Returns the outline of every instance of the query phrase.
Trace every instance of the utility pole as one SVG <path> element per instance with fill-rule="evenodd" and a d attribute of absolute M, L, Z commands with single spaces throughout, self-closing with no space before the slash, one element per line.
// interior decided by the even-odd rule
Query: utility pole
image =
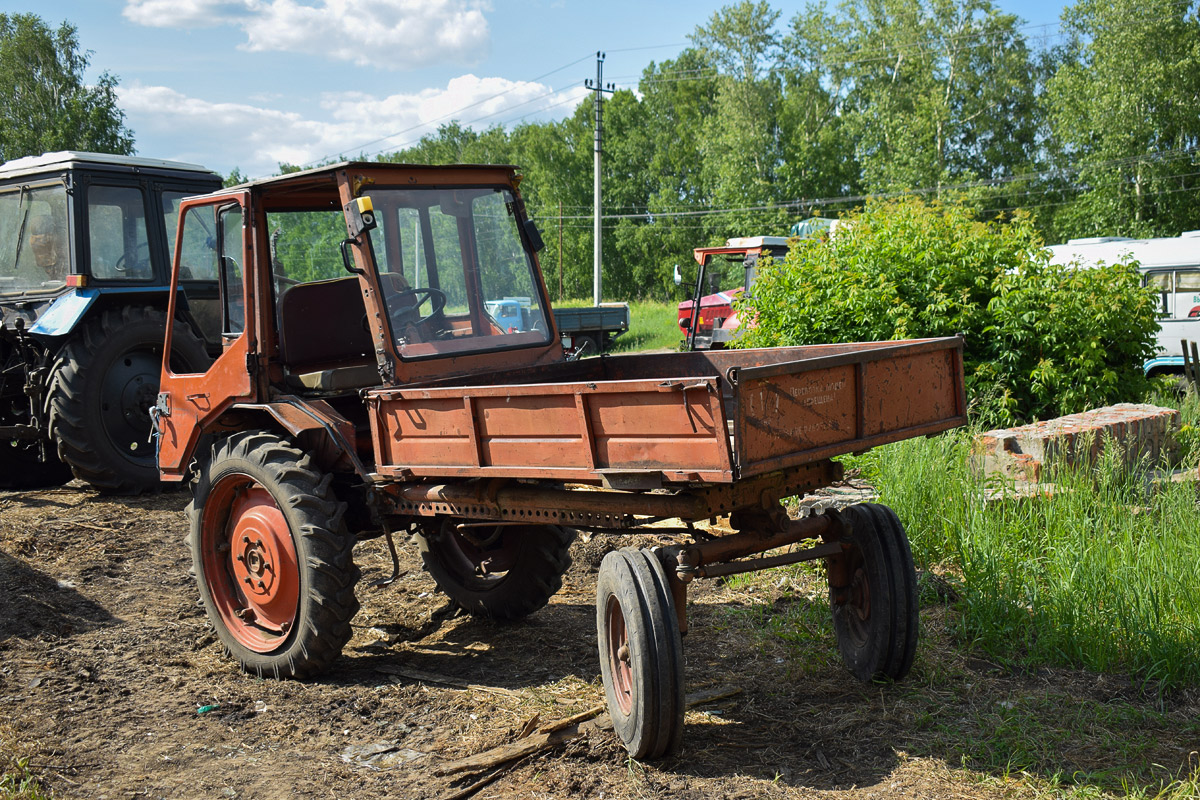
<path fill-rule="evenodd" d="M 602 214 L 601 165 L 602 141 L 602 94 L 615 92 L 615 86 L 612 82 L 605 86 L 602 81 L 602 70 L 605 53 L 597 51 L 597 75 L 594 83 L 589 79 L 585 81 L 585 86 L 595 92 L 594 169 L 594 257 L 593 300 L 595 305 L 599 305 L 601 301 L 602 226 L 601 221 Z"/>

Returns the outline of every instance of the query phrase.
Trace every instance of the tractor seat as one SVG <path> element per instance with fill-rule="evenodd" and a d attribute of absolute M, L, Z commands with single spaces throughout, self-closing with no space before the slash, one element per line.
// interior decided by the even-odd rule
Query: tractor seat
<path fill-rule="evenodd" d="M 357 277 L 347 277 L 295 285 L 286 290 L 279 301 L 279 324 L 281 357 L 287 383 L 295 389 L 303 391 L 342 392 L 378 385 L 380 380 L 359 283 Z"/>

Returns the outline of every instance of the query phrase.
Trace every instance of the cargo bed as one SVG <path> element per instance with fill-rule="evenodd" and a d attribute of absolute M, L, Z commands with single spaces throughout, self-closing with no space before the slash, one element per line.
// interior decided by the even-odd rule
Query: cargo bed
<path fill-rule="evenodd" d="M 965 424 L 965 397 L 961 379 L 962 340 L 958 337 L 781 348 L 606 357 L 502 372 L 454 382 L 366 392 L 378 474 L 400 480 L 457 477 L 491 477 L 545 479 L 636 488 L 703 482 L 725 483 L 919 435 L 932 434 Z"/>

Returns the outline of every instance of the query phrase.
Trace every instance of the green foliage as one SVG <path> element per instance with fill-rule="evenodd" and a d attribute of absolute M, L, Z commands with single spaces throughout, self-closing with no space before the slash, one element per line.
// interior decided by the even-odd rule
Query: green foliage
<path fill-rule="evenodd" d="M 118 107 L 116 93 L 117 79 L 105 71 L 92 87 L 85 83 L 84 74 L 90 62 L 90 54 L 79 51 L 75 27 L 65 22 L 56 30 L 51 30 L 41 18 L 32 14 L 0 14 L 0 161 L 52 151 L 69 149 L 124 154 L 133 153 L 133 135 L 124 125 L 124 112 Z"/>
<path fill-rule="evenodd" d="M 996 178 L 1022 169 L 1035 145 L 1035 120 L 1033 114 L 1036 66 L 1014 15 L 1000 13 L 989 0 L 960 0 L 956 2 L 921 2 L 917 0 L 845 0 L 832 15 L 821 5 L 794 17 L 788 44 L 800 63 L 822 75 L 840 101 L 845 133 L 854 143 L 863 183 L 872 192 L 915 187 L 935 189 L 944 183 Z"/>
<path fill-rule="evenodd" d="M 1079 270 L 1049 264 L 1039 236 L 1028 216 L 1018 215 L 1011 223 L 979 222 L 968 206 L 909 199 L 870 203 L 831 238 L 797 242 L 784 262 L 762 265 L 752 294 L 741 301 L 744 317 L 758 320 L 738 343 L 744 347 L 900 339 L 965 334 L 964 370 L 975 413 L 994 423 L 1056 416 L 1119 400 L 1139 399 L 1149 387 L 1141 372 L 1142 361 L 1150 355 L 1157 324 L 1153 299 L 1130 264 Z"/>
<path fill-rule="evenodd" d="M 1195 168 L 1195 149 L 1200 138 L 1200 120 L 1194 112 L 1200 87 L 1200 24 L 1192 3 L 1169 0 L 1081 0 L 1064 10 L 1064 28 L 1070 39 L 1059 55 L 1055 73 L 1046 85 L 1043 101 L 1049 113 L 1054 143 L 1061 150 L 1058 161 L 1077 163 L 1080 193 L 1061 207 L 1051 207 L 1053 228 L 1075 237 L 1097 235 L 1172 236 L 1196 226 L 1195 193 L 1200 187 Z"/>
<path fill-rule="evenodd" d="M 1149 388 L 1140 365 L 1155 352 L 1153 344 L 1158 327 L 1156 305 L 1133 266 L 1121 263 L 1083 270 L 1049 263 L 1033 257 L 1016 272 L 1004 274 L 996 283 L 998 291 L 990 303 L 994 339 L 990 363 L 978 365 L 974 380 L 975 391 L 1003 390 L 1005 407 L 1019 418 L 1047 418 L 1116 402 L 1140 400 Z"/>

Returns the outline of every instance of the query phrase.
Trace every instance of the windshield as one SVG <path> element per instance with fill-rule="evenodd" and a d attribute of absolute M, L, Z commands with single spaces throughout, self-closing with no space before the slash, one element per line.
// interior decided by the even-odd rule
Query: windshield
<path fill-rule="evenodd" d="M 401 356 L 411 358 L 520 346 L 545 345 L 550 339 L 534 265 L 521 240 L 513 195 L 508 190 L 484 187 L 462 189 L 371 189 L 367 193 L 374 205 L 378 227 L 370 233 L 395 340 Z"/>
<path fill-rule="evenodd" d="M 65 188 L 60 182 L 52 185 L 33 188 L 13 187 L 0 192 L 0 294 L 57 289 L 63 286 L 70 262 Z"/>

